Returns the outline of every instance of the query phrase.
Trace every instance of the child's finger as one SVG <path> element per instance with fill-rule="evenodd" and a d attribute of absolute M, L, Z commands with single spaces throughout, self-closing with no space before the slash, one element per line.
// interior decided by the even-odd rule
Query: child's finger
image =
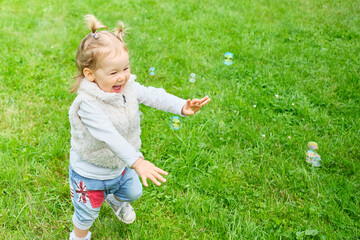
<path fill-rule="evenodd" d="M 156 178 L 162 182 L 164 182 L 165 184 L 166 180 L 166 179 L 159 174 L 155 172 L 153 174 L 155 177 Z"/>
<path fill-rule="evenodd" d="M 165 171 L 157 167 L 156 166 L 154 170 L 158 173 L 159 173 L 163 175 L 168 175 L 168 172 Z"/>
<path fill-rule="evenodd" d="M 210 98 L 207 96 L 201 99 L 200 100 L 201 103 L 203 103 L 209 100 Z"/>
<path fill-rule="evenodd" d="M 210 102 L 211 99 L 209 98 L 200 105 L 203 106 Z"/>
<path fill-rule="evenodd" d="M 195 113 L 191 110 L 183 110 L 183 112 L 184 114 L 190 116 L 188 115 L 192 115 Z"/>
<path fill-rule="evenodd" d="M 204 97 L 198 100 L 201 102 L 205 101 L 207 98 L 207 97 L 208 96 Z"/>
<path fill-rule="evenodd" d="M 201 103 L 200 102 L 196 102 L 192 104 L 191 108 L 201 107 Z"/>
<path fill-rule="evenodd" d="M 142 178 L 143 185 L 146 187 L 148 187 L 148 184 L 146 180 L 148 178 L 144 177 L 140 177 Z"/>
<path fill-rule="evenodd" d="M 153 176 L 149 176 L 149 179 L 158 186 L 162 185 L 161 184 L 161 183 L 157 181 L 157 179 Z"/>
<path fill-rule="evenodd" d="M 191 99 L 189 99 L 186 101 L 186 105 L 190 106 L 192 102 Z"/>

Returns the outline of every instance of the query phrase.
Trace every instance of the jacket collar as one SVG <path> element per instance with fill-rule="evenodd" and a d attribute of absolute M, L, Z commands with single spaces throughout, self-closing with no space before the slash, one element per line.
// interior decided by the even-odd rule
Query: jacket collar
<path fill-rule="evenodd" d="M 105 92 L 99 88 L 97 84 L 89 81 L 85 78 L 82 79 L 77 93 L 78 95 L 84 93 L 89 95 L 93 97 L 106 103 L 113 103 L 117 102 L 122 99 L 124 94 L 125 94 L 128 87 L 128 86 L 132 84 L 136 78 L 136 75 L 131 74 L 129 79 L 128 81 L 122 90 L 118 93 L 113 93 Z"/>

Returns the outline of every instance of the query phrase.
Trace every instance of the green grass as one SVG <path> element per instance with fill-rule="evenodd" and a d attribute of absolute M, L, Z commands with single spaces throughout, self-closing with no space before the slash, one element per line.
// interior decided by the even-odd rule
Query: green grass
<path fill-rule="evenodd" d="M 360 89 L 360 0 L 316 0 L 160 1 L 38 1 L 0 1 L 0 115 L 0 239 L 66 239 L 72 228 L 71 217 L 73 213 L 68 184 L 68 162 L 70 143 L 70 129 L 67 112 L 75 96 L 67 92 L 76 70 L 74 60 L 78 44 L 89 31 L 83 23 L 83 15 L 93 13 L 111 29 L 118 19 L 124 21 L 131 29 L 131 34 L 126 38 L 130 54 L 132 73 L 136 74 L 140 83 L 164 88 L 169 92 L 184 98 L 193 98 L 209 95 L 213 101 L 196 116 L 185 118 L 182 130 L 174 131 L 167 126 L 172 115 L 141 106 L 144 117 L 142 123 L 142 150 L 146 158 L 169 172 L 168 182 L 160 187 L 151 186 L 144 190 L 144 196 L 133 204 L 137 214 L 137 221 L 130 225 L 119 224 L 108 206 L 104 206 L 92 229 L 93 239 L 360 239 L 360 233 L 360 109 L 359 105 Z M 317 141 L 323 162 L 321 168 L 315 168 L 305 162 L 308 141 Z M 234 65 L 227 66 L 222 63 L 223 54 L 228 51 L 235 55 Z M 191 72 L 198 74 L 195 84 L 187 82 Z M 150 76 L 148 72 L 149 67 L 156 67 L 156 76 Z"/>

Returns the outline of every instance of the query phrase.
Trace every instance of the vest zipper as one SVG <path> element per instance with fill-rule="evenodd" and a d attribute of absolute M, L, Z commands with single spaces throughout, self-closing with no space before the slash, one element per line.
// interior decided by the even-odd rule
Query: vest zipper
<path fill-rule="evenodd" d="M 126 98 L 123 94 L 122 97 L 123 95 L 124 105 L 125 111 L 127 120 L 128 122 L 128 127 L 130 123 L 129 116 L 126 105 Z"/>

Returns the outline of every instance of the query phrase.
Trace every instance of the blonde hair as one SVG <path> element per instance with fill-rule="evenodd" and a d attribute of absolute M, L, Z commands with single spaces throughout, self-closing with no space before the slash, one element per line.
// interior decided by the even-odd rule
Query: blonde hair
<path fill-rule="evenodd" d="M 92 32 L 85 36 L 78 47 L 76 57 L 77 75 L 74 77 L 75 81 L 70 90 L 71 94 L 72 93 L 76 92 L 80 85 L 81 80 L 84 78 L 83 69 L 88 68 L 95 70 L 97 69 L 97 62 L 102 59 L 109 55 L 114 49 L 119 47 L 127 52 L 128 52 L 126 45 L 123 39 L 124 35 L 126 34 L 126 30 L 123 23 L 119 21 L 118 26 L 113 32 L 105 31 L 97 31 L 103 28 L 108 28 L 102 23 L 94 16 L 89 14 L 85 16 L 85 20 L 88 26 Z"/>

